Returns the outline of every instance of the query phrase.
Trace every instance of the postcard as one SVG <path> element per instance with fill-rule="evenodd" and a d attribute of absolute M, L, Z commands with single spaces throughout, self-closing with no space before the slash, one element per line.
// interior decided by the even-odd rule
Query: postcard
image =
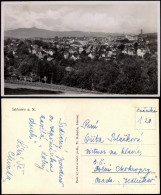
<path fill-rule="evenodd" d="M 8 99 L 2 98 L 2 193 L 7 194 L 62 194 L 66 193 L 77 194 L 128 194 L 130 193 L 139 194 L 160 193 L 159 159 L 159 101 L 155 99 L 86 99 L 75 98 L 70 99 L 58 98 L 49 99 L 13 98 Z"/>
<path fill-rule="evenodd" d="M 25 96 L 73 97 L 77 96 L 92 97 L 113 97 L 117 96 L 122 97 L 150 97 L 160 97 L 160 1 L 20 1 L 6 2 L 2 1 L 1 37 L 1 62 L 2 66 L 1 73 L 1 92 L 3 96 Z"/>

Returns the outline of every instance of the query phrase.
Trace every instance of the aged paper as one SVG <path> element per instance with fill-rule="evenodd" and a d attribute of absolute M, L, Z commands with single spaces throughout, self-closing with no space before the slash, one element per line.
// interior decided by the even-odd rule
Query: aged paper
<path fill-rule="evenodd" d="M 159 101 L 156 99 L 65 99 L 44 99 L 16 99 L 12 98 L 10 99 L 2 99 L 2 193 L 20 194 L 24 193 L 28 194 L 33 193 L 46 194 L 55 193 L 94 194 L 98 193 L 113 194 L 142 193 L 147 194 L 160 192 L 159 157 Z"/>

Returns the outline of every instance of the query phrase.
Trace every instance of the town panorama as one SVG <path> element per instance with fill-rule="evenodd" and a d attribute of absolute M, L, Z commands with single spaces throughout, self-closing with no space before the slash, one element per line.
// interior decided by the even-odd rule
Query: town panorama
<path fill-rule="evenodd" d="M 10 82 L 41 86 L 41 83 L 62 85 L 79 88 L 75 90 L 81 92 L 81 89 L 91 90 L 92 92 L 96 92 L 116 94 L 157 94 L 157 33 L 143 34 L 143 29 L 136 35 L 123 34 L 121 35 L 108 35 L 104 37 L 91 37 L 90 35 L 87 37 L 66 37 L 40 38 L 39 37 L 18 39 L 19 38 L 6 37 L 4 43 L 4 70 L 5 68 L 4 76 L 6 82 Z"/>

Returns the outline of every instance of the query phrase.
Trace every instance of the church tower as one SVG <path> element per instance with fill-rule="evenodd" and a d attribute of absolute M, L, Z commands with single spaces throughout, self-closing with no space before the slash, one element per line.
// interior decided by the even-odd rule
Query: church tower
<path fill-rule="evenodd" d="M 143 34 L 143 30 L 141 29 L 140 35 L 142 36 Z"/>

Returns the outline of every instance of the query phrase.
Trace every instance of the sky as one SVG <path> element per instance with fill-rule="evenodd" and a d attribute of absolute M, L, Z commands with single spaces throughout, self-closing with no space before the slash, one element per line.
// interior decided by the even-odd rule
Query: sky
<path fill-rule="evenodd" d="M 157 32 L 157 6 L 161 6 L 156 3 L 157 2 L 151 3 L 145 2 L 140 3 L 136 2 L 135 4 L 133 3 L 119 4 L 121 3 L 106 4 L 99 3 L 95 4 L 93 2 L 75 4 L 71 2 L 61 2 L 61 4 L 52 3 L 44 4 L 35 2 L 15 3 L 4 3 L 3 11 L 4 15 L 4 30 L 10 30 L 20 28 L 29 28 L 33 27 L 50 30 L 59 31 L 81 31 L 92 32 L 123 33 L 139 33 L 142 28 L 144 33 Z"/>

